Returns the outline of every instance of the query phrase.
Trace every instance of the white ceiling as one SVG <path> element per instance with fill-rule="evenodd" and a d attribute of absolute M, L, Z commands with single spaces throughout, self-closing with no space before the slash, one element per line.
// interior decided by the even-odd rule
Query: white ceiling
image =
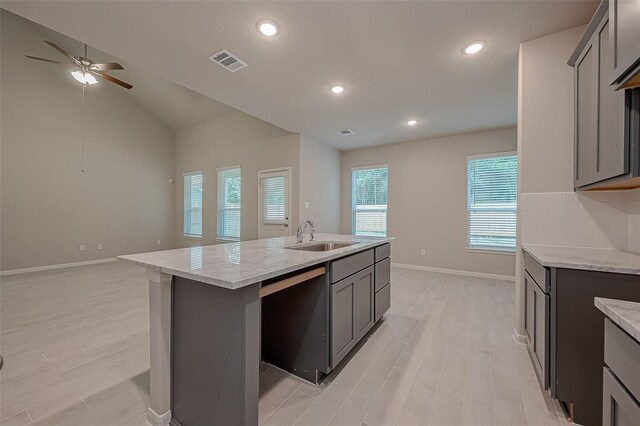
<path fill-rule="evenodd" d="M 117 62 L 124 66 L 125 70 L 111 71 L 107 73 L 135 86 L 130 91 L 107 82 L 103 83 L 106 87 L 128 97 L 175 131 L 184 128 L 209 120 L 235 110 L 235 109 L 213 99 L 193 91 L 146 70 L 142 69 L 120 59 L 89 46 L 87 56 L 95 62 Z M 84 51 L 84 45 L 76 40 L 27 20 L 23 20 L 25 24 L 31 26 L 36 31 L 40 33 L 43 40 L 52 41 L 65 49 L 75 56 L 82 56 Z M 43 42 L 37 52 L 24 52 L 49 59 L 60 60 L 62 56 Z M 53 71 L 68 72 L 66 68 L 61 68 L 51 65 L 33 62 L 32 66 L 48 67 Z"/>
<path fill-rule="evenodd" d="M 533 1 L 513 0 L 509 1 L 331 2 L 244 2 L 36 1 L 2 1 L 2 7 L 47 26 L 224 103 L 290 131 L 302 133 L 343 149 L 410 140 L 516 124 L 517 50 L 521 42 L 587 22 L 598 4 L 594 1 Z M 208 56 L 224 47 L 249 64 L 247 68 L 232 74 L 208 60 Z M 280 24 L 281 32 L 276 38 L 265 38 L 256 31 L 255 24 L 261 18 L 272 18 Z M 464 56 L 460 50 L 466 42 L 479 39 L 487 41 L 487 49 L 475 56 Z M 338 98 L 327 89 L 333 83 L 346 84 L 347 92 Z M 420 118 L 419 126 L 410 128 L 403 124 L 409 118 Z M 354 130 L 354 135 L 342 136 L 335 132 L 343 128 Z"/>

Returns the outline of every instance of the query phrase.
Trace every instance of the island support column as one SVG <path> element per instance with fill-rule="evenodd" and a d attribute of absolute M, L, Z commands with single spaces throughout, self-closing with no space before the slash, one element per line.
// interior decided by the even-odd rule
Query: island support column
<path fill-rule="evenodd" d="M 149 301 L 150 335 L 150 404 L 147 416 L 148 422 L 152 425 L 169 425 L 171 418 L 171 330 L 172 320 L 171 316 L 172 306 L 172 275 L 162 273 L 147 267 L 147 277 L 149 281 Z"/>

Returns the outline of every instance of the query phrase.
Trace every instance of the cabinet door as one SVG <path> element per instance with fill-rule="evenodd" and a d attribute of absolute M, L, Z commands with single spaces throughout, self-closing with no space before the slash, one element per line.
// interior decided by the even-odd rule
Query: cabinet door
<path fill-rule="evenodd" d="M 534 288 L 536 285 L 526 272 L 525 274 L 525 301 L 526 299 L 525 308 L 525 331 L 528 341 L 529 350 L 533 353 L 533 346 L 535 335 L 534 336 L 535 328 L 534 322 L 535 314 L 535 295 Z"/>
<path fill-rule="evenodd" d="M 614 82 L 624 75 L 640 58 L 640 0 L 611 0 L 609 4 L 609 13 L 611 21 L 611 26 L 610 31 L 613 50 L 613 72 L 610 83 Z"/>
<path fill-rule="evenodd" d="M 637 426 L 640 419 L 640 407 L 637 402 L 632 398 L 607 367 L 605 367 L 603 374 L 603 417 L 602 422 L 603 426 Z"/>
<path fill-rule="evenodd" d="M 545 298 L 549 297 L 543 293 L 536 284 L 534 291 L 535 295 L 535 331 L 534 354 L 537 361 L 540 367 L 540 371 L 543 376 L 543 383 L 546 389 L 546 380 L 544 380 L 544 376 L 546 369 L 546 336 L 547 338 L 546 327 L 547 323 L 546 318 L 546 307 L 547 303 Z"/>
<path fill-rule="evenodd" d="M 331 364 L 334 368 L 355 345 L 357 341 L 356 336 L 355 314 L 356 300 L 356 290 L 355 279 L 356 275 L 352 275 L 332 285 L 331 286 Z"/>
<path fill-rule="evenodd" d="M 596 139 L 596 110 L 597 102 L 596 83 L 597 67 L 596 48 L 592 43 L 587 46 L 576 64 L 574 72 L 575 84 L 575 109 L 576 113 L 575 122 L 575 186 L 579 187 L 593 183 L 594 175 L 594 162 Z"/>
<path fill-rule="evenodd" d="M 626 139 L 625 124 L 625 90 L 615 91 L 610 85 L 610 76 L 612 72 L 612 50 L 609 33 L 610 21 L 606 18 L 596 31 L 596 38 L 598 57 L 597 94 L 597 130 L 594 171 L 594 182 L 622 175 L 629 172 L 628 160 L 629 154 L 629 146 Z M 637 26 L 640 27 L 640 20 Z"/>
<path fill-rule="evenodd" d="M 356 340 L 359 341 L 371 328 L 374 324 L 374 296 L 375 292 L 374 285 L 374 268 L 370 267 L 356 274 L 355 279 L 355 293 L 356 297 L 355 308 Z"/>

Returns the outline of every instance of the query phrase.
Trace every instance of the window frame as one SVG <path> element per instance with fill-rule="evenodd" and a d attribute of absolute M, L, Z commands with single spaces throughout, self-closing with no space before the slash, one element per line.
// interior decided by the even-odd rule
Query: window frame
<path fill-rule="evenodd" d="M 202 239 L 203 235 L 203 228 L 200 234 L 196 234 L 187 232 L 186 220 L 187 202 L 189 196 L 189 209 L 192 209 L 191 205 L 190 194 L 185 191 L 186 187 L 186 179 L 195 176 L 201 176 L 202 180 L 202 206 L 200 207 L 202 219 L 202 225 L 204 225 L 204 174 L 202 170 L 194 170 L 196 171 L 187 172 L 183 173 L 183 229 L 182 236 L 186 238 L 198 239 Z"/>
<path fill-rule="evenodd" d="M 517 153 L 517 151 L 506 151 L 500 152 L 466 156 L 466 195 L 465 199 L 466 207 L 466 221 L 467 225 L 466 234 L 466 251 L 473 253 L 487 253 L 496 254 L 515 255 L 517 247 L 517 240 L 513 247 L 503 247 L 476 245 L 470 244 L 470 223 L 469 196 L 469 160 L 476 160 L 503 157 L 509 157 L 514 156 L 516 159 L 516 203 L 514 209 L 516 217 L 516 235 L 517 233 L 518 197 L 519 160 Z"/>
<path fill-rule="evenodd" d="M 220 167 L 216 169 L 217 187 L 217 197 L 216 220 L 216 239 L 222 241 L 237 242 L 241 240 L 242 218 L 242 169 L 241 165 L 234 165 L 232 166 Z M 221 234 L 221 229 L 223 229 L 223 225 L 220 219 L 220 212 L 223 210 L 230 210 L 228 209 L 224 209 L 221 204 L 224 204 L 225 195 L 225 186 L 223 180 L 220 179 L 222 172 L 229 170 L 233 170 L 235 169 L 239 170 L 241 186 L 240 187 L 240 207 L 237 209 L 240 213 L 240 222 L 238 225 L 240 232 L 240 237 L 227 236 Z"/>
<path fill-rule="evenodd" d="M 385 228 L 384 237 L 388 237 L 388 217 L 389 195 L 389 169 L 388 164 L 377 164 L 375 165 L 359 166 L 351 168 L 351 211 L 352 221 L 351 219 L 352 229 L 351 234 L 360 237 L 372 237 L 367 235 L 358 235 L 356 228 L 356 216 L 357 212 L 356 207 L 356 186 L 354 183 L 355 172 L 360 170 L 377 169 L 383 168 L 387 170 L 387 203 L 384 210 L 385 214 Z"/>

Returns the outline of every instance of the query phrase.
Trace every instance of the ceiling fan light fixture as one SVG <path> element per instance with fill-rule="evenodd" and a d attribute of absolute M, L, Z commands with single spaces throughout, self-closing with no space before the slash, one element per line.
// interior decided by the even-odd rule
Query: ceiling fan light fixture
<path fill-rule="evenodd" d="M 98 82 L 96 78 L 91 74 L 87 72 L 76 70 L 77 71 L 72 71 L 71 74 L 75 80 L 82 84 L 86 85 L 90 85 L 97 84 Z"/>

